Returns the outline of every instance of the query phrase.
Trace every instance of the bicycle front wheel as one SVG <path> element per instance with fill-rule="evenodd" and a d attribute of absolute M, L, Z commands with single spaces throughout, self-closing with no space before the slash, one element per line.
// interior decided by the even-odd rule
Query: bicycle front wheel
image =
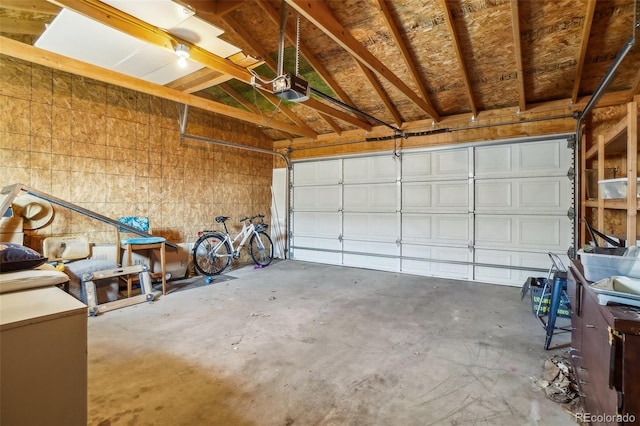
<path fill-rule="evenodd" d="M 216 233 L 209 233 L 201 236 L 196 242 L 193 249 L 193 260 L 195 268 L 199 273 L 209 276 L 218 275 L 225 270 L 229 264 L 231 259 L 231 250 L 229 244 L 225 239 L 224 235 Z"/>
<path fill-rule="evenodd" d="M 251 238 L 249 248 L 250 254 L 255 263 L 262 266 L 266 266 L 271 263 L 273 256 L 273 246 L 272 241 L 268 234 L 261 232 L 256 232 Z"/>

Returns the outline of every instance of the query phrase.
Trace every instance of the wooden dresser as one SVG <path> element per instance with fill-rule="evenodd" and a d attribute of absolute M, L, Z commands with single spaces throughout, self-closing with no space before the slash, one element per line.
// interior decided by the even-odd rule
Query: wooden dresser
<path fill-rule="evenodd" d="M 583 269 L 579 261 L 573 261 L 569 267 L 568 290 L 572 313 L 571 359 L 585 409 L 584 419 L 576 419 L 595 425 L 609 425 L 640 424 L 640 308 L 623 305 L 614 305 L 604 306 L 599 304 L 596 293 L 591 289 L 582 274 Z"/>

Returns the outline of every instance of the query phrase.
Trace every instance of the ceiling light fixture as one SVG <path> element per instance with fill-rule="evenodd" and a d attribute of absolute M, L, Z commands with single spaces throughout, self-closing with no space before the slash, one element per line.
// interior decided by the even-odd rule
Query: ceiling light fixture
<path fill-rule="evenodd" d="M 190 47 L 184 44 L 177 44 L 175 48 L 175 52 L 179 59 L 178 60 L 178 65 L 183 68 L 187 66 L 187 62 L 186 59 L 190 57 Z"/>

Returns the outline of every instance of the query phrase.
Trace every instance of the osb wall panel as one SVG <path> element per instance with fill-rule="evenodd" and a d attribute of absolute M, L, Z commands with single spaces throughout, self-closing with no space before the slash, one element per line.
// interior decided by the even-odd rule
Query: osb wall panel
<path fill-rule="evenodd" d="M 215 225 L 214 217 L 222 214 L 233 217 L 233 229 L 242 216 L 263 213 L 270 216 L 272 159 L 270 155 L 223 147 L 208 143 L 179 139 L 178 105 L 172 102 L 6 57 L 0 55 L 0 186 L 22 183 L 66 201 L 111 218 L 128 215 L 149 215 L 153 232 L 173 242 L 193 242 L 198 231 Z M 187 133 L 269 149 L 272 144 L 257 127 L 191 108 Z M 84 235 L 94 243 L 115 243 L 115 229 L 111 226 L 55 205 L 55 217 L 53 223 L 29 236 L 36 247 L 40 239 L 50 235 Z"/>

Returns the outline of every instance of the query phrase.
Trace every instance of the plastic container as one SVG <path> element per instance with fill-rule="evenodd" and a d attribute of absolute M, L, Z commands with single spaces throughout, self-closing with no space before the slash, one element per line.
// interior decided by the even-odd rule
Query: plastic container
<path fill-rule="evenodd" d="M 598 169 L 585 169 L 586 183 L 586 195 L 588 199 L 597 199 L 599 191 L 598 190 Z M 617 168 L 604 168 L 604 179 L 615 179 Z"/>
<path fill-rule="evenodd" d="M 584 276 L 586 280 L 594 282 L 614 276 L 625 276 L 635 278 L 640 278 L 640 260 L 636 255 L 638 251 L 627 250 L 631 255 L 620 256 L 612 255 L 589 253 L 579 250 L 578 254 L 584 269 Z"/>
<path fill-rule="evenodd" d="M 627 194 L 628 178 L 620 178 L 616 179 L 610 179 L 602 180 L 598 181 L 599 191 L 603 199 L 612 199 L 627 198 Z M 636 196 L 640 198 L 640 184 L 637 187 L 637 192 Z M 640 183 L 640 179 L 639 177 L 636 182 Z"/>

